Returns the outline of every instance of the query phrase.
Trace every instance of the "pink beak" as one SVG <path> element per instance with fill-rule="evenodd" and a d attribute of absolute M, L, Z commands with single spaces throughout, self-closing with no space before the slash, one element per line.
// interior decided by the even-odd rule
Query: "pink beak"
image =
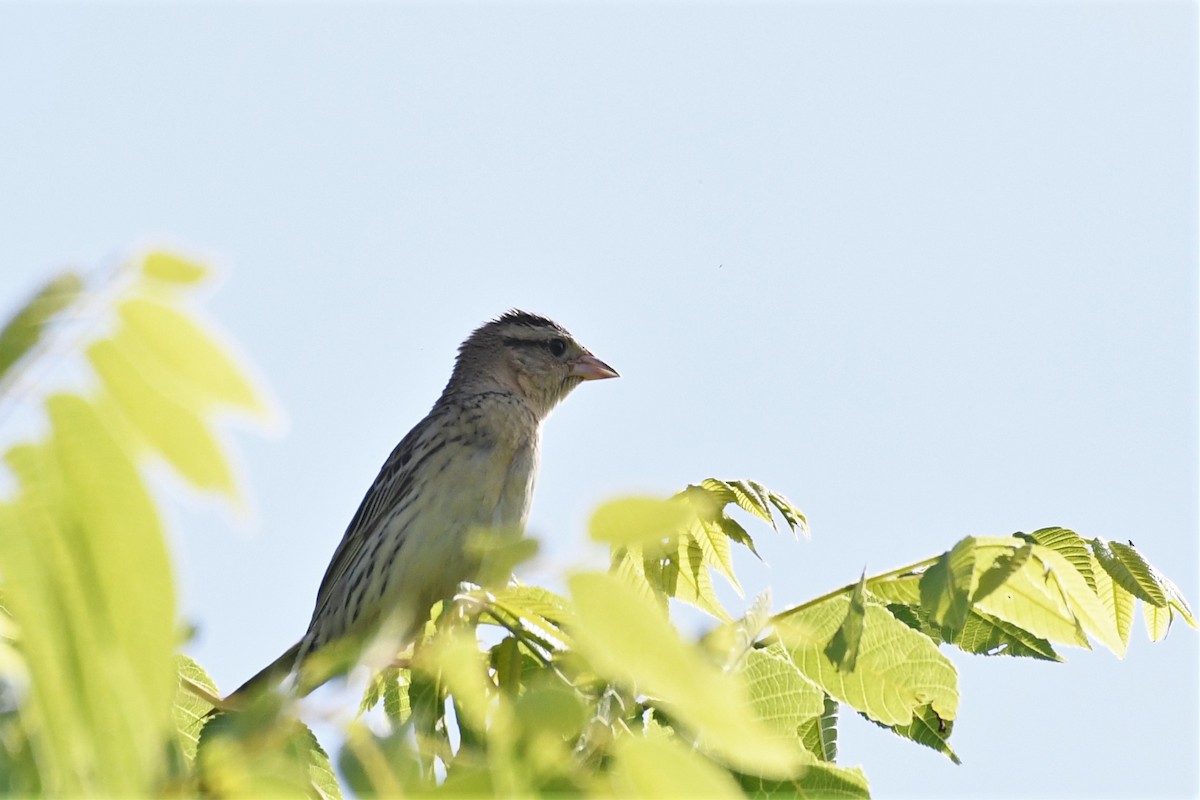
<path fill-rule="evenodd" d="M 619 377 L 619 373 L 601 360 L 590 354 L 585 354 L 574 361 L 571 374 L 584 380 L 595 380 Z"/>

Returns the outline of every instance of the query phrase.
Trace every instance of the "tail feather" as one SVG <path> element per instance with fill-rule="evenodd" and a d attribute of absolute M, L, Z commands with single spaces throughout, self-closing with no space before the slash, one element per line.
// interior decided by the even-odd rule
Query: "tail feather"
<path fill-rule="evenodd" d="M 256 695 L 280 684 L 293 671 L 302 642 L 298 642 L 224 698 L 222 711 L 237 708 Z"/>

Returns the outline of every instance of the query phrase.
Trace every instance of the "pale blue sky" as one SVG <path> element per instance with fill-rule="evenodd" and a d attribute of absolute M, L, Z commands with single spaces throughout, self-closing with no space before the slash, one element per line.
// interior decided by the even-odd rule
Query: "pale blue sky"
<path fill-rule="evenodd" d="M 380 462 L 441 391 L 457 343 L 478 323 L 514 305 L 554 317 L 623 373 L 621 380 L 583 386 L 550 420 L 531 525 L 546 554 L 525 576 L 549 580 L 568 564 L 602 565 L 603 555 L 582 545 L 588 509 L 620 492 L 669 492 L 706 476 L 759 478 L 809 512 L 813 542 L 762 535 L 769 568 L 740 563 L 750 593 L 771 583 L 777 607 L 945 549 L 960 537 L 1058 525 L 1135 543 L 1197 601 L 1197 10 L 1193 2 L 1071 4 L 473 5 L 0 5 L 0 306 L 10 309 L 56 268 L 99 265 L 134 242 L 167 241 L 228 268 L 208 308 L 268 378 L 290 425 L 273 441 L 238 436 L 242 473 L 253 489 L 256 518 L 240 528 L 211 506 L 170 509 L 186 613 L 200 630 L 191 652 L 229 689 L 302 633 L 326 561 Z M 864 764 L 877 797 L 1196 795 L 1198 636 L 1182 627 L 1153 647 L 1139 626 L 1127 658 L 1069 650 L 1065 666 L 952 653 L 964 696 L 954 739 L 962 767 L 846 715 L 840 736 L 842 764 Z"/>

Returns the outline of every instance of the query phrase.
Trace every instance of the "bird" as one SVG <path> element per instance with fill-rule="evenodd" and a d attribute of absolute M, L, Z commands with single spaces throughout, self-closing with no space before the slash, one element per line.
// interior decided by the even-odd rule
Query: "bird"
<path fill-rule="evenodd" d="M 295 674 L 298 692 L 307 693 L 337 670 L 319 669 L 305 681 L 305 666 L 320 660 L 313 656 L 347 645 L 351 663 L 367 661 L 366 653 L 386 653 L 389 660 L 415 639 L 437 601 L 450 598 L 461 582 L 472 581 L 481 566 L 466 544 L 475 530 L 523 530 L 528 517 L 538 465 L 542 422 L 580 382 L 619 377 L 619 373 L 580 344 L 564 327 L 544 316 L 513 309 L 475 329 L 458 349 L 450 379 L 430 411 L 392 450 L 350 521 L 321 581 L 309 625 L 300 640 L 223 700 L 222 707 L 235 709 L 268 686 L 276 687 Z"/>

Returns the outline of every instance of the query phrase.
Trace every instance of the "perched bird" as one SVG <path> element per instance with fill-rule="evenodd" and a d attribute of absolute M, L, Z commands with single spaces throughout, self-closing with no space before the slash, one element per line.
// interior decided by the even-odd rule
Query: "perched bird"
<path fill-rule="evenodd" d="M 514 309 L 476 329 L 460 346 L 452 375 L 432 410 L 395 447 L 367 492 L 338 545 L 319 588 L 311 620 L 302 639 L 226 699 L 228 706 L 260 689 L 278 683 L 311 660 L 313 655 L 336 643 L 357 642 L 353 658 L 362 657 L 364 646 L 392 657 L 415 637 L 435 603 L 452 596 L 460 582 L 473 580 L 479 565 L 466 546 L 470 533 L 482 529 L 521 529 L 527 520 L 539 456 L 541 424 L 555 405 L 582 381 L 618 377 L 618 373 L 583 347 L 563 327 L 544 317 Z M 320 676 L 299 689 L 306 692 L 328 676 Z"/>

